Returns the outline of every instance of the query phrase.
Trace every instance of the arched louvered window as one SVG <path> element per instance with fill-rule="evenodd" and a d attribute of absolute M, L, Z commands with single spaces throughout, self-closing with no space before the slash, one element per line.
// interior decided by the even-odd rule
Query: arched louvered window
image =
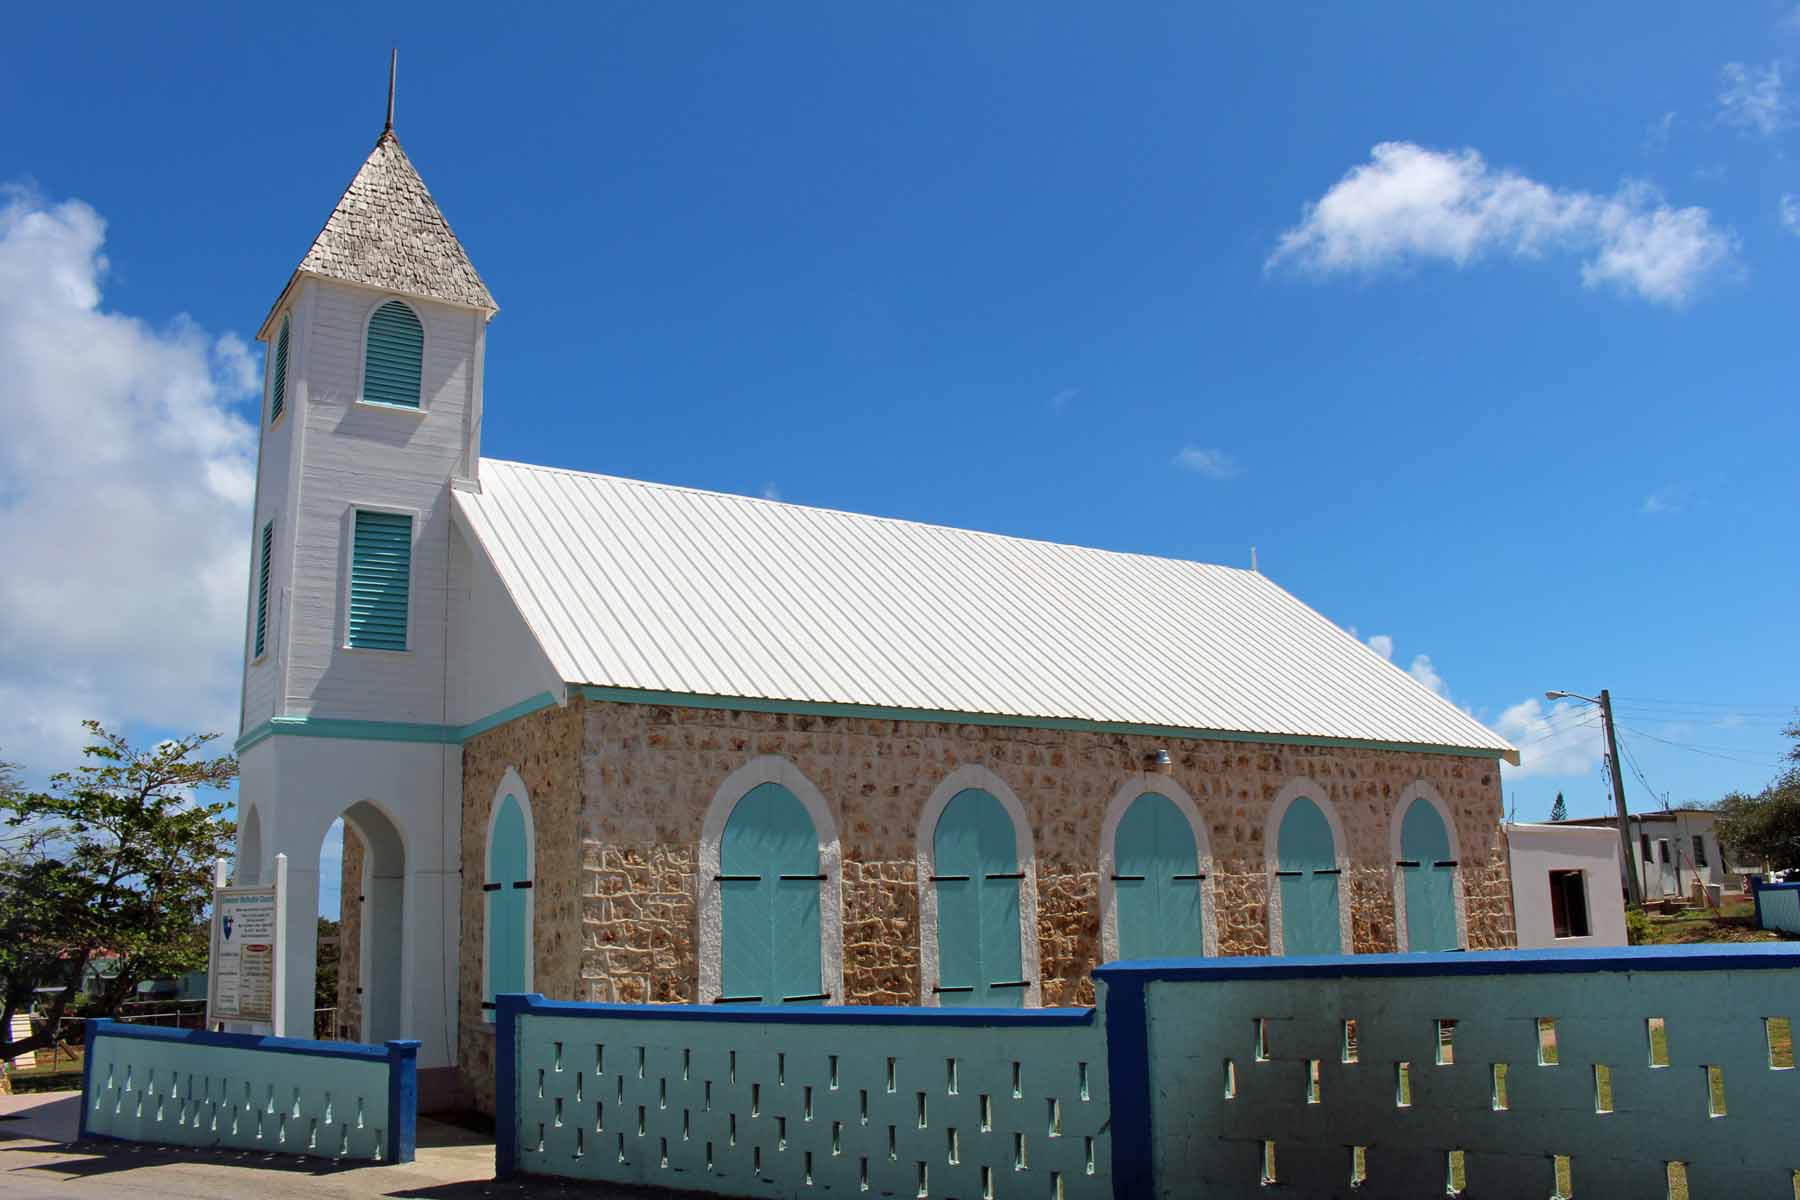
<path fill-rule="evenodd" d="M 483 886 L 485 905 L 484 980 L 482 1007 L 485 1017 L 490 1020 L 496 995 L 528 991 L 531 985 L 533 860 L 534 850 L 526 800 L 509 790 L 499 801 L 489 832 Z"/>
<path fill-rule="evenodd" d="M 1401 857 L 1396 866 L 1402 877 L 1405 902 L 1408 949 L 1413 952 L 1458 950 L 1459 946 L 1455 908 L 1454 876 L 1457 868 L 1444 822 L 1431 802 L 1421 797 L 1414 799 L 1404 813 L 1401 830 Z"/>
<path fill-rule="evenodd" d="M 959 792 L 945 807 L 933 831 L 933 875 L 930 882 L 937 894 L 939 977 L 937 988 L 940 1004 L 947 1006 L 1022 1007 L 1027 989 L 1021 958 L 1021 887 L 1024 876 L 1019 861 L 1015 828 L 1004 806 L 989 792 L 973 788 Z"/>
<path fill-rule="evenodd" d="M 424 332 L 418 316 L 408 304 L 395 300 L 381 304 L 371 316 L 366 337 L 363 390 L 362 397 L 365 402 L 412 408 L 420 408 Z"/>
<path fill-rule="evenodd" d="M 1191 827 L 1173 801 L 1160 793 L 1148 792 L 1135 799 L 1119 823 L 1115 834 L 1113 878 L 1120 958 L 1125 959 L 1194 956 L 1204 954 L 1199 856 Z"/>
<path fill-rule="evenodd" d="M 283 414 L 285 406 L 285 388 L 289 353 L 290 333 L 290 318 L 284 315 L 273 355 L 269 421 L 271 425 L 275 424 Z"/>
<path fill-rule="evenodd" d="M 733 808 L 720 840 L 721 938 L 721 1002 L 775 1004 L 821 1002 L 829 998 L 821 983 L 820 897 L 826 877 L 821 871 L 818 833 L 804 805 L 791 791 L 777 783 L 763 783 L 748 791 Z"/>
<path fill-rule="evenodd" d="M 1315 802 L 1303 796 L 1295 798 L 1279 824 L 1277 876 L 1282 906 L 1283 952 L 1288 955 L 1321 955 L 1342 953 L 1339 907 L 1338 867 L 1333 833 L 1324 814 Z"/>

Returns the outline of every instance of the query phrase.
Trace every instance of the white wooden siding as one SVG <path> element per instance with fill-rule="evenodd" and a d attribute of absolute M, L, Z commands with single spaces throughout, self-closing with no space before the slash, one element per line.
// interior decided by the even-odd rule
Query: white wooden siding
<path fill-rule="evenodd" d="M 547 691 L 560 696 L 562 682 L 480 547 L 474 544 L 459 522 L 452 539 L 452 578 L 454 582 L 450 612 L 450 639 L 453 652 L 450 668 L 451 723 L 464 726 Z"/>
<path fill-rule="evenodd" d="M 478 344 L 484 335 L 482 313 L 415 301 L 426 330 L 421 412 L 360 405 L 363 333 L 369 311 L 389 297 L 384 293 L 323 280 L 308 280 L 305 289 L 314 297 L 304 357 L 305 404 L 295 415 L 304 421 L 304 470 L 296 473 L 288 525 L 293 541 L 284 714 L 439 724 L 447 719 L 444 654 L 451 525 L 449 482 L 465 454 L 465 413 L 480 385 L 474 371 Z M 344 598 L 350 511 L 358 505 L 417 512 L 408 649 L 405 653 L 346 651 Z"/>

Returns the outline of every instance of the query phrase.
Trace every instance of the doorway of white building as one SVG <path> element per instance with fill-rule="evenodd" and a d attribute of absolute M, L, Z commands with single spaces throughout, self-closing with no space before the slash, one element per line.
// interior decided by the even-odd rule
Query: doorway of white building
<path fill-rule="evenodd" d="M 328 830 L 320 846 L 320 865 L 318 978 L 326 982 L 315 988 L 315 1036 L 377 1044 L 402 1036 L 402 944 L 405 926 L 405 848 L 396 826 L 377 805 L 364 801 L 348 806 Z"/>

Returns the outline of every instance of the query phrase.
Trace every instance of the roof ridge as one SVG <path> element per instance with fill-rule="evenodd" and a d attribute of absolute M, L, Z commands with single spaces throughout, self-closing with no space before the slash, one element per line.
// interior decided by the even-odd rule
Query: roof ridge
<path fill-rule="evenodd" d="M 481 462 L 539 472 L 602 480 L 640 487 L 836 515 L 855 519 L 1007 541 L 1125 558 L 1198 567 L 1267 579 L 1262 573 L 1223 564 L 1136 551 L 1127 551 L 952 525 L 903 517 L 888 516 L 820 505 L 801 504 L 791 501 L 589 471 L 482 456 Z"/>

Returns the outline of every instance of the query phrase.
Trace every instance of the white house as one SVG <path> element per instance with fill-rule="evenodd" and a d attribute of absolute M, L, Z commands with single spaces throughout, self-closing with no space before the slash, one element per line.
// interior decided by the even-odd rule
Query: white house
<path fill-rule="evenodd" d="M 1615 829 L 1574 825 L 1507 823 L 1506 828 L 1518 946 L 1523 949 L 1627 945 L 1623 896 L 1616 882 L 1621 878 L 1619 844 Z"/>

